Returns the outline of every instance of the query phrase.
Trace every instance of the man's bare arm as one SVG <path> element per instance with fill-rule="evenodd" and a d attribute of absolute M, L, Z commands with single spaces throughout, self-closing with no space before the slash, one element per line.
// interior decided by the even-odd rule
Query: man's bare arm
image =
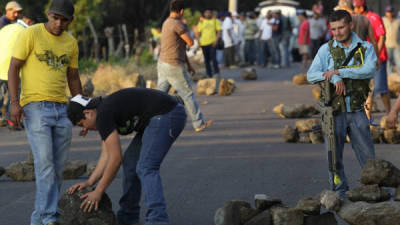
<path fill-rule="evenodd" d="M 11 107 L 11 120 L 17 127 L 21 127 L 21 116 L 24 114 L 22 109 L 19 103 L 18 90 L 19 85 L 20 81 L 19 76 L 20 69 L 21 69 L 25 62 L 24 60 L 20 60 L 16 58 L 12 57 L 8 73 L 8 84 L 9 92 Z"/>
<path fill-rule="evenodd" d="M 80 81 L 78 69 L 68 67 L 67 71 L 67 75 L 68 85 L 72 96 L 74 96 L 78 94 L 82 94 L 82 88 L 81 81 Z"/>
<path fill-rule="evenodd" d="M 194 43 L 192 39 L 188 33 L 186 32 L 181 35 L 180 36 L 181 39 L 184 40 L 188 47 L 189 45 L 189 47 L 193 46 Z"/>

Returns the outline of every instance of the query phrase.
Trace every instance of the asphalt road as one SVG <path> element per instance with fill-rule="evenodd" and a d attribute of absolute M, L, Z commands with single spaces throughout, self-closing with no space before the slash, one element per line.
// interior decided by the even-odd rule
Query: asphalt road
<path fill-rule="evenodd" d="M 305 71 L 296 63 L 291 68 L 278 70 L 262 68 L 257 68 L 259 79 L 255 81 L 244 81 L 240 79 L 240 70 L 223 70 L 222 77 L 235 79 L 237 87 L 233 95 L 224 97 L 218 96 L 198 96 L 198 102 L 208 101 L 208 104 L 200 104 L 201 110 L 206 118 L 214 121 L 211 127 L 203 132 L 195 133 L 191 127 L 190 118 L 183 133 L 172 147 L 161 168 L 169 216 L 172 225 L 212 225 L 215 210 L 229 200 L 245 200 L 253 203 L 254 195 L 263 193 L 281 199 L 289 206 L 295 206 L 298 200 L 307 197 L 313 197 L 329 187 L 327 173 L 327 165 L 323 145 L 299 144 L 284 143 L 280 133 L 285 124 L 294 125 L 296 119 L 283 119 L 272 113 L 272 108 L 281 103 L 289 104 L 300 103 L 314 103 L 311 92 L 312 86 L 296 86 L 291 83 L 292 74 Z M 3 175 L 0 179 L 0 225 L 16 225 L 29 224 L 30 215 L 33 209 L 35 188 L 34 182 L 16 182 Z M 29 146 L 24 132 L 11 132 L 4 128 L 0 128 L 0 166 L 6 167 L 13 162 L 25 160 L 28 154 Z M 98 135 L 94 132 L 83 138 L 78 136 L 79 129 L 75 128 L 72 146 L 69 156 L 70 160 L 84 160 L 88 162 L 95 161 L 99 155 L 100 144 Z M 360 168 L 350 147 L 347 143 L 344 156 L 346 171 L 352 188 L 358 186 Z M 396 165 L 400 165 L 399 145 L 375 145 L 378 157 L 390 160 Z M 121 172 L 117 177 L 107 191 L 113 202 L 114 209 L 118 210 L 118 202 L 121 191 Z M 64 181 L 62 191 L 66 189 L 81 179 Z M 121 138 L 123 146 L 127 146 L 131 136 Z M 143 222 L 145 210 L 142 210 L 141 222 Z M 382 114 L 374 114 L 378 118 Z"/>

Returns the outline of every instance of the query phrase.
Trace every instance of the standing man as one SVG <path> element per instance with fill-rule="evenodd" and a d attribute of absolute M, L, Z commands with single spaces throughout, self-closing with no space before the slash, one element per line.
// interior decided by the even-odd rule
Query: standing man
<path fill-rule="evenodd" d="M 374 89 L 372 94 L 368 97 L 367 102 L 367 115 L 370 121 L 371 125 L 376 125 L 373 121 L 370 108 L 371 110 L 373 99 L 374 94 L 380 94 L 386 113 L 390 113 L 390 96 L 388 87 L 387 76 L 387 68 L 386 64 L 388 58 L 386 48 L 385 46 L 386 32 L 382 19 L 379 15 L 371 11 L 367 11 L 367 6 L 365 0 L 353 0 L 354 11 L 358 14 L 363 15 L 369 19 L 372 27 L 374 31 L 374 35 L 377 42 L 377 51 L 379 54 L 380 65 L 379 70 L 375 73 L 374 78 Z"/>
<path fill-rule="evenodd" d="M 204 13 L 204 19 L 199 22 L 198 27 L 199 42 L 203 53 L 207 76 L 210 78 L 214 76 L 217 77 L 219 76 L 219 70 L 218 63 L 216 57 L 216 49 L 218 40 L 220 37 L 221 25 L 218 19 L 212 18 L 212 14 L 211 10 L 206 10 Z M 211 66 L 211 62 L 213 66 L 213 71 Z"/>
<path fill-rule="evenodd" d="M 261 66 L 266 67 L 268 63 L 268 59 L 270 56 L 273 58 L 275 57 L 273 56 L 279 53 L 276 50 L 276 48 L 272 48 L 273 46 L 272 34 L 273 30 L 272 29 L 272 25 L 274 22 L 271 11 L 268 11 L 266 17 L 262 21 L 259 28 L 258 46 L 259 52 L 259 59 L 258 63 L 260 67 Z"/>
<path fill-rule="evenodd" d="M 386 42 L 385 42 L 387 49 L 388 56 L 387 71 L 389 73 L 393 72 L 394 65 L 396 67 L 397 73 L 398 74 L 400 74 L 400 33 L 400 19 L 396 19 L 394 13 L 394 9 L 391 5 L 387 5 L 386 10 L 385 17 L 383 17 L 383 22 L 387 33 L 386 36 Z"/>
<path fill-rule="evenodd" d="M 231 13 L 229 12 L 224 12 L 222 19 L 223 20 L 222 27 L 222 32 L 224 44 L 224 53 L 225 67 L 228 68 L 234 68 L 235 66 L 235 55 L 236 39 L 233 25 L 233 21 L 231 17 Z"/>
<path fill-rule="evenodd" d="M 185 106 L 192 119 L 192 124 L 196 132 L 202 131 L 202 130 L 211 125 L 211 121 L 204 121 L 202 113 L 201 113 L 190 83 L 188 72 L 193 75 L 195 71 L 191 65 L 186 54 L 186 45 L 191 46 L 193 45 L 193 41 L 181 20 L 184 13 L 184 5 L 183 0 L 172 0 L 170 4 L 170 15 L 165 21 L 162 26 L 161 49 L 158 65 L 158 80 L 157 84 L 159 90 L 168 92 L 171 87 L 175 89 L 180 97 L 183 99 Z M 184 64 L 186 63 L 187 69 Z"/>
<path fill-rule="evenodd" d="M 323 43 L 322 42 L 325 36 L 327 31 L 326 20 L 321 16 L 321 12 L 318 10 L 314 10 L 313 13 L 313 17 L 309 19 L 310 29 L 310 37 L 311 43 L 310 47 L 311 51 L 311 57 L 314 58 L 318 51 L 318 50 Z"/>
<path fill-rule="evenodd" d="M 280 48 L 279 46 L 282 39 L 283 31 L 283 29 L 282 18 L 280 14 L 282 12 L 279 10 L 275 10 L 272 12 L 272 16 L 274 19 L 272 25 L 272 45 L 269 46 L 271 50 L 272 58 L 272 62 L 273 66 L 272 67 L 276 69 L 280 68 L 281 62 L 281 55 Z"/>
<path fill-rule="evenodd" d="M 368 120 L 363 109 L 365 100 L 367 98 L 369 89 L 369 79 L 372 78 L 376 68 L 376 62 L 377 58 L 373 46 L 369 43 L 360 39 L 356 34 L 352 32 L 353 26 L 351 14 L 344 10 L 337 10 L 332 13 L 329 19 L 329 23 L 335 40 L 330 41 L 322 46 L 319 50 L 307 74 L 307 78 L 309 82 L 314 83 L 322 82 L 325 80 L 330 80 L 332 101 L 333 102 L 335 127 L 337 167 L 337 172 L 341 182 L 335 186 L 335 190 L 343 200 L 345 197 L 345 192 L 349 189 L 343 166 L 343 152 L 346 135 L 349 135 L 353 149 L 361 166 L 364 167 L 367 160 L 375 157 L 374 147 L 370 133 Z M 328 148 L 327 141 L 325 147 Z M 330 177 L 334 176 L 330 173 Z"/>
<path fill-rule="evenodd" d="M 309 49 L 310 41 L 310 29 L 309 22 L 305 11 L 298 16 L 300 24 L 298 38 L 299 51 L 302 56 L 303 62 L 303 68 L 307 68 L 308 66 L 308 61 L 311 60 L 309 56 L 310 54 L 310 47 Z"/>
<path fill-rule="evenodd" d="M 247 18 L 244 24 L 245 26 L 244 36 L 245 42 L 244 47 L 245 57 L 245 63 L 251 66 L 253 65 L 256 59 L 256 55 L 255 53 L 257 52 L 256 47 L 256 34 L 258 33 L 258 29 L 257 22 L 255 18 L 255 14 L 252 12 L 248 12 L 247 14 Z"/>
<path fill-rule="evenodd" d="M 39 24 L 29 27 L 22 31 L 15 45 L 13 56 L 10 63 L 8 83 L 11 103 L 11 120 L 17 127 L 21 127 L 21 116 L 24 115 L 24 123 L 26 132 L 34 158 L 36 185 L 35 209 L 31 217 L 31 225 L 54 225 L 57 221 L 57 205 L 62 179 L 62 175 L 71 141 L 72 125 L 68 118 L 66 111 L 67 107 L 66 86 L 67 82 L 72 95 L 83 93 L 78 72 L 78 47 L 77 42 L 69 33 L 65 32 L 73 19 L 74 9 L 71 0 L 53 0 L 47 13 L 48 22 L 44 24 Z M 19 100 L 18 91 L 20 80 L 19 75 L 21 71 L 21 95 Z"/>
<path fill-rule="evenodd" d="M 9 119 L 9 106 L 8 81 L 8 72 L 11 59 L 15 43 L 21 32 L 27 27 L 33 25 L 36 21 L 36 17 L 32 14 L 27 14 L 25 13 L 20 21 L 19 19 L 16 24 L 10 24 L 6 26 L 0 30 L 0 43 L 2 43 L 0 46 L 0 91 L 1 99 L 0 97 L 1 113 L 2 117 L 0 121 L 1 126 L 4 126 L 10 123 Z M 11 129 L 13 124 L 9 124 Z"/>
<path fill-rule="evenodd" d="M 18 3 L 14 1 L 9 1 L 11 2 L 8 2 L 5 8 L 6 10 L 6 14 L 1 17 L 0 18 L 0 29 L 9 24 L 10 24 L 18 19 L 19 14 L 22 9 L 22 8 Z"/>

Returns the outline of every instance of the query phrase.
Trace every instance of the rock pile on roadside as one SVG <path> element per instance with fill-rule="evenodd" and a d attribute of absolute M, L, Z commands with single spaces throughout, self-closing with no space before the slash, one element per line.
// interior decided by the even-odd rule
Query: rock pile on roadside
<path fill-rule="evenodd" d="M 250 68 L 246 68 L 242 70 L 241 75 L 242 79 L 245 80 L 257 80 L 258 77 L 257 76 L 256 70 L 254 68 L 248 67 Z"/>
<path fill-rule="evenodd" d="M 289 105 L 281 104 L 273 108 L 273 112 L 279 115 L 280 117 L 285 118 L 304 118 L 311 117 L 311 116 L 319 114 L 319 112 L 313 105 L 299 104 Z"/>
<path fill-rule="evenodd" d="M 197 93 L 201 95 L 206 95 L 208 96 L 213 95 L 217 93 L 221 96 L 227 96 L 233 93 L 233 92 L 235 88 L 235 83 L 233 79 L 221 79 L 218 85 L 218 80 L 215 78 L 209 78 L 205 79 L 202 79 L 197 82 Z M 218 86 L 218 91 L 217 89 Z"/>
<path fill-rule="evenodd" d="M 321 120 L 313 118 L 312 119 L 298 120 L 294 128 L 288 125 L 287 124 L 283 130 L 282 135 L 285 141 L 285 142 L 296 143 L 307 143 L 320 144 L 324 143 L 324 141 L 323 136 L 321 132 L 315 133 L 313 131 L 313 126 L 321 126 Z"/>
<path fill-rule="evenodd" d="M 255 195 L 254 209 L 249 202 L 237 200 L 228 202 L 221 207 L 216 211 L 214 219 L 215 225 L 338 225 L 335 217 L 335 213 L 350 225 L 395 225 L 400 224 L 400 170 L 388 161 L 376 159 L 368 161 L 361 175 L 361 186 L 357 187 L 346 192 L 347 199 L 341 200 L 338 194 L 335 192 L 327 190 L 322 191 L 317 198 L 305 198 L 300 200 L 295 207 L 289 207 L 282 203 L 281 199 L 276 199 L 263 194 L 259 194 Z M 386 190 L 388 187 L 397 188 L 393 200 L 390 200 L 391 194 Z M 327 210 L 321 210 L 322 207 Z"/>
<path fill-rule="evenodd" d="M 298 74 L 294 75 L 292 80 L 295 85 L 307 85 L 311 84 L 307 81 L 307 74 L 305 73 L 303 74 Z"/>

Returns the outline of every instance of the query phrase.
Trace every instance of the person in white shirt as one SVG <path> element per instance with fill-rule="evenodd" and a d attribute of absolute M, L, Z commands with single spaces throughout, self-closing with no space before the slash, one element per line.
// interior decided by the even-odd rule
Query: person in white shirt
<path fill-rule="evenodd" d="M 267 66 L 268 57 L 272 56 L 273 54 L 277 54 L 274 49 L 269 47 L 272 45 L 272 24 L 274 23 L 274 19 L 270 11 L 268 11 L 266 18 L 263 19 L 260 25 L 260 30 L 258 40 L 259 44 L 260 54 L 259 60 L 258 62 L 260 66 Z"/>
<path fill-rule="evenodd" d="M 222 17 L 223 22 L 222 26 L 222 30 L 224 45 L 224 51 L 225 67 L 229 68 L 230 67 L 235 65 L 235 51 L 236 39 L 233 27 L 233 23 L 230 12 L 225 12 L 223 16 Z"/>

